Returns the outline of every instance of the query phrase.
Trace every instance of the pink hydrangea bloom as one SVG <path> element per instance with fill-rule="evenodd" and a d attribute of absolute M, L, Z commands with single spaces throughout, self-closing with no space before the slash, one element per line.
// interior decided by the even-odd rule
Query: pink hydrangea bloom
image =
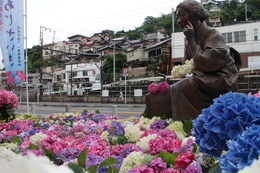
<path fill-rule="evenodd" d="M 158 91 L 163 92 L 161 93 L 165 93 L 169 92 L 170 88 L 169 89 L 169 84 L 165 81 L 164 81 L 158 84 Z"/>
<path fill-rule="evenodd" d="M 150 151 L 152 155 L 158 155 L 160 151 L 168 152 L 173 153 L 176 149 L 175 150 L 176 145 L 172 139 L 168 137 L 164 138 L 160 137 L 156 137 L 158 138 L 153 139 L 152 138 L 149 142 Z"/>
<path fill-rule="evenodd" d="M 151 83 L 148 87 L 148 91 L 151 93 L 156 94 L 158 91 L 158 84 L 154 83 Z"/>
<path fill-rule="evenodd" d="M 179 169 L 169 168 L 168 168 L 164 170 L 163 169 L 162 173 L 181 173 Z"/>
<path fill-rule="evenodd" d="M 176 168 L 180 168 L 185 169 L 191 164 L 194 159 L 195 161 L 195 154 L 193 153 L 181 153 L 177 156 L 176 161 L 174 167 Z"/>
<path fill-rule="evenodd" d="M 161 130 L 157 133 L 157 134 L 162 137 L 169 137 L 173 140 L 176 140 L 177 139 L 177 135 L 174 130 L 167 129 L 163 129 Z"/>
<path fill-rule="evenodd" d="M 18 101 L 19 99 L 15 93 L 11 91 L 4 90 L 0 90 L 0 107 L 1 107 L 6 104 L 11 104 L 12 109 L 13 108 L 15 108 L 19 105 Z"/>
<path fill-rule="evenodd" d="M 136 168 L 136 167 L 131 168 L 133 169 L 128 170 L 128 172 L 144 173 L 154 173 L 153 169 L 152 168 L 148 168 L 147 165 L 143 164 L 140 165 L 140 166 Z"/>
<path fill-rule="evenodd" d="M 151 129 L 153 130 L 148 130 L 143 133 L 140 138 L 141 138 L 145 137 L 149 135 L 155 134 L 159 131 L 157 130 Z"/>

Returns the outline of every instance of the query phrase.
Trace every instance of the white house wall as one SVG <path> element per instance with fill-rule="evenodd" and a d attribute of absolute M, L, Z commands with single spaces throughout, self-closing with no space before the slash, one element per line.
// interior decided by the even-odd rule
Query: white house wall
<path fill-rule="evenodd" d="M 238 52 L 242 53 L 255 52 L 259 52 L 260 50 L 260 22 L 254 22 L 252 23 L 235 24 L 233 25 L 220 27 L 216 27 L 216 28 L 219 32 L 223 34 L 224 33 L 232 32 L 232 43 L 227 43 L 227 45 L 231 46 L 238 50 Z M 178 32 L 173 34 L 172 35 L 172 58 L 182 58 L 184 55 L 184 36 L 182 32 Z M 234 42 L 234 32 L 236 32 L 237 31 L 246 31 L 246 42 Z M 254 42 L 254 29 L 258 29 L 258 40 Z"/>

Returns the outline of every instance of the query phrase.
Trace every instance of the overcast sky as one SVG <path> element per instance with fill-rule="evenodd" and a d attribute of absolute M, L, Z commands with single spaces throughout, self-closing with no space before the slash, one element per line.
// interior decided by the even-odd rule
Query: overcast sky
<path fill-rule="evenodd" d="M 168 14 L 183 0 L 127 0 L 129 1 L 121 0 L 50 0 L 27 0 L 27 33 L 28 37 L 27 42 L 27 47 L 30 48 L 35 45 L 39 45 L 40 33 L 40 26 L 52 29 L 50 33 L 49 30 L 43 31 L 43 44 L 50 43 L 54 40 L 54 42 L 66 40 L 68 39 L 66 38 L 76 34 L 81 34 L 87 36 L 91 36 L 95 33 L 101 32 L 103 30 L 107 29 L 115 31 L 122 31 L 120 30 L 128 31 L 129 29 L 133 30 L 141 25 L 147 16 L 159 17 L 162 14 Z"/>
<path fill-rule="evenodd" d="M 133 30 L 141 25 L 147 16 L 159 17 L 163 14 L 170 14 L 182 0 L 126 0 L 60 0 L 23 0 L 27 2 L 27 13 L 26 17 L 27 23 L 27 38 L 25 48 L 29 48 L 40 44 L 40 26 L 51 29 L 50 33 L 48 29 L 43 32 L 43 44 L 47 44 L 52 42 L 56 42 L 65 40 L 69 37 L 78 34 L 89 36 L 107 29 L 115 31 L 115 32 L 124 30 L 125 31 Z M 0 70 L 2 65 L 0 60 Z"/>

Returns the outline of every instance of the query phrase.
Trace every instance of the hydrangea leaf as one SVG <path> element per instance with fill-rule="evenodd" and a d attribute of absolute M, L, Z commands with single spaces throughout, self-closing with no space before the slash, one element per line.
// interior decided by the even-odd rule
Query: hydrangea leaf
<path fill-rule="evenodd" d="M 31 143 L 30 144 L 28 148 L 29 149 L 35 149 L 39 150 L 39 147 Z"/>
<path fill-rule="evenodd" d="M 68 165 L 69 168 L 72 169 L 74 173 L 83 173 L 83 171 L 82 167 L 74 163 L 70 162 Z"/>
<path fill-rule="evenodd" d="M 107 171 L 107 173 L 118 173 L 119 172 L 117 167 L 111 166 L 110 165 Z"/>
<path fill-rule="evenodd" d="M 96 173 L 97 171 L 97 165 L 93 165 L 88 168 L 87 169 L 88 173 Z"/>
<path fill-rule="evenodd" d="M 184 131 L 186 134 L 190 134 L 192 127 L 192 120 L 191 119 L 185 122 L 183 127 Z"/>
<path fill-rule="evenodd" d="M 144 155 L 144 161 L 149 163 L 157 156 L 148 155 Z"/>
<path fill-rule="evenodd" d="M 120 134 L 117 136 L 118 142 L 119 145 L 123 145 L 127 143 L 128 143 L 128 139 L 126 138 L 124 134 Z"/>
<path fill-rule="evenodd" d="M 22 139 L 16 135 L 13 135 L 12 138 L 13 142 L 12 140 L 13 143 L 17 143 L 21 144 L 22 143 Z"/>
<path fill-rule="evenodd" d="M 102 167 L 107 165 L 107 166 L 115 164 L 119 162 L 118 160 L 113 157 L 109 157 L 107 158 L 101 162 L 99 167 L 102 168 Z"/>
<path fill-rule="evenodd" d="M 162 159 L 165 163 L 166 161 L 168 168 L 170 165 L 174 165 L 176 161 L 177 156 L 178 158 L 179 153 L 172 153 L 160 151 L 159 155 Z"/>
<path fill-rule="evenodd" d="M 80 154 L 78 157 L 78 165 L 85 169 L 86 167 L 86 163 L 88 152 L 88 148 L 85 148 Z"/>

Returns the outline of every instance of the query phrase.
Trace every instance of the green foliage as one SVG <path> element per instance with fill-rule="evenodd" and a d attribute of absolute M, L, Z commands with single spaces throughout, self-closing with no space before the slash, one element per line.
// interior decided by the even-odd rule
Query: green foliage
<path fill-rule="evenodd" d="M 82 167 L 81 167 L 78 165 L 74 163 L 70 162 L 68 165 L 69 168 L 73 170 L 74 173 L 83 173 L 83 171 Z"/>
<path fill-rule="evenodd" d="M 3 121 L 8 122 L 14 119 L 15 119 L 16 113 L 15 115 L 15 110 L 13 109 L 12 108 L 11 104 L 5 104 L 1 107 L 0 108 L 0 120 L 5 120 Z"/>
<path fill-rule="evenodd" d="M 126 54 L 121 51 L 115 54 L 115 72 L 117 73 L 121 73 L 122 69 L 122 68 L 126 67 L 125 65 L 127 61 L 127 59 Z M 103 69 L 105 73 L 106 71 L 107 76 L 110 76 L 110 79 L 113 75 L 112 76 L 109 74 L 113 74 L 113 63 L 114 55 L 106 54 L 104 58 L 105 59 Z"/>
<path fill-rule="evenodd" d="M 148 70 L 153 69 L 155 69 L 155 65 L 149 64 L 148 63 L 147 68 Z"/>
<path fill-rule="evenodd" d="M 27 49 L 28 61 L 28 72 L 31 73 L 36 73 L 37 71 L 41 66 L 41 46 L 39 45 L 35 45 L 37 46 L 33 46 L 31 49 Z"/>
<path fill-rule="evenodd" d="M 192 120 L 191 119 L 189 120 L 184 122 L 183 128 L 185 133 L 190 134 L 191 132 L 192 127 L 193 128 L 192 124 Z"/>
<path fill-rule="evenodd" d="M 123 145 L 128 143 L 128 139 L 126 138 L 124 134 L 119 134 L 117 137 L 117 141 L 119 145 Z"/>
<path fill-rule="evenodd" d="M 21 144 L 22 143 L 22 139 L 16 135 L 13 135 L 12 138 L 11 138 L 13 143 L 16 143 Z"/>
<path fill-rule="evenodd" d="M 237 0 L 231 0 L 233 1 L 223 3 L 223 5 L 220 11 L 213 13 L 210 14 L 211 17 L 216 16 L 220 16 L 222 24 L 222 25 L 226 26 L 225 25 L 231 24 L 235 22 L 244 21 L 246 20 L 245 11 L 246 7 L 245 7 L 247 4 L 247 16 L 248 20 L 259 20 L 260 18 L 260 0 L 244 0 L 246 1 L 240 4 Z"/>
<path fill-rule="evenodd" d="M 179 154 L 180 153 L 172 153 L 160 151 L 159 155 L 162 159 L 165 163 L 166 162 L 168 167 L 171 167 L 169 166 L 174 165 Z"/>
<path fill-rule="evenodd" d="M 78 157 L 78 165 L 82 167 L 84 170 L 86 168 L 86 164 L 88 152 L 88 148 L 85 148 L 80 154 Z"/>

